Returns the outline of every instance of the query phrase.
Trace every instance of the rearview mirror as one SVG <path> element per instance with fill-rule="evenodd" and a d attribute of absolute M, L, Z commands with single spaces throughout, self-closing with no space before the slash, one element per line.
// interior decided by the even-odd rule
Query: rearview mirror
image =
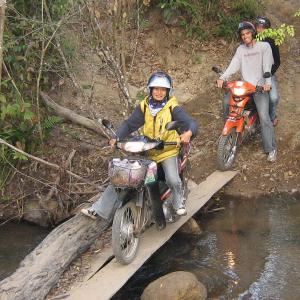
<path fill-rule="evenodd" d="M 272 76 L 270 72 L 266 72 L 263 74 L 263 78 L 270 78 Z"/>
<path fill-rule="evenodd" d="M 172 122 L 168 122 L 165 127 L 165 129 L 169 131 L 171 130 L 175 130 L 179 129 L 179 128 L 181 124 L 181 122 L 177 121 L 170 121 Z"/>
<path fill-rule="evenodd" d="M 109 120 L 105 119 L 102 119 L 101 122 L 102 125 L 108 129 L 113 129 L 113 125 L 112 124 Z"/>
<path fill-rule="evenodd" d="M 212 67 L 212 71 L 216 72 L 214 73 L 222 74 L 223 72 L 220 67 L 214 66 Z"/>

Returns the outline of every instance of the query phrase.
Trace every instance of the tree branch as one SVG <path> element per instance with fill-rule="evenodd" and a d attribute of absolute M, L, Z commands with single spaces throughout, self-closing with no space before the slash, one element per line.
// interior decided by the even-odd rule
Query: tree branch
<path fill-rule="evenodd" d="M 0 144 L 6 145 L 8 147 L 26 156 L 27 157 L 37 161 L 46 165 L 57 170 L 59 170 L 61 169 L 59 165 L 51 163 L 42 159 L 32 155 L 10 144 L 1 138 L 0 139 Z M 72 176 L 98 189 L 100 189 L 100 187 L 94 184 L 82 177 L 68 170 L 66 170 L 67 173 Z"/>

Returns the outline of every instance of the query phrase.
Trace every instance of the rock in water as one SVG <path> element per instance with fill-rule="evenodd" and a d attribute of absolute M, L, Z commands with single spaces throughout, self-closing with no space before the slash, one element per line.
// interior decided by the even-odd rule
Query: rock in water
<path fill-rule="evenodd" d="M 199 300 L 203 300 L 207 298 L 207 292 L 206 288 L 202 283 L 198 281 L 196 277 L 193 273 L 181 271 L 173 272 L 159 278 L 148 285 L 141 296 L 141 300 Z"/>
<path fill-rule="evenodd" d="M 202 233 L 202 231 L 199 225 L 194 218 L 192 218 L 188 220 L 179 230 L 180 233 L 187 234 L 198 235 Z"/>

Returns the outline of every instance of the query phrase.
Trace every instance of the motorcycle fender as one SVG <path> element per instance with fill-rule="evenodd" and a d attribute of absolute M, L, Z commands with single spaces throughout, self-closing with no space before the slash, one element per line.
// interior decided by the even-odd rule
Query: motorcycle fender
<path fill-rule="evenodd" d="M 117 191 L 118 196 L 118 200 L 116 206 L 117 204 L 117 208 L 120 208 L 125 205 L 125 204 L 131 200 L 136 197 L 135 193 L 132 193 L 132 189 L 131 191 L 126 189 L 122 189 L 122 190 Z"/>
<path fill-rule="evenodd" d="M 140 190 L 142 191 L 138 191 L 137 199 L 136 204 L 136 206 L 141 207 L 143 206 L 144 196 L 144 190 Z"/>
<path fill-rule="evenodd" d="M 231 132 L 232 128 L 236 127 L 236 122 L 228 121 L 227 120 L 222 131 L 222 135 L 226 136 L 227 135 Z"/>
<path fill-rule="evenodd" d="M 242 132 L 243 130 L 244 125 L 243 121 L 244 119 L 242 118 L 236 121 L 226 121 L 226 122 L 223 129 L 222 134 L 222 135 L 226 136 L 227 135 L 231 132 L 233 128 L 236 128 L 236 132 Z"/>

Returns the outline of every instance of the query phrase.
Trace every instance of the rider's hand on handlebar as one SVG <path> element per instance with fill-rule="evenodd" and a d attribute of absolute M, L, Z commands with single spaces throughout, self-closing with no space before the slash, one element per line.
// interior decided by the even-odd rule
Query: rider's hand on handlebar
<path fill-rule="evenodd" d="M 266 92 L 270 91 L 271 90 L 271 86 L 268 84 L 264 84 L 263 86 L 263 90 Z"/>
<path fill-rule="evenodd" d="M 219 78 L 216 82 L 216 84 L 218 88 L 222 88 L 223 86 L 224 80 L 220 79 Z"/>
<path fill-rule="evenodd" d="M 115 139 L 110 139 L 109 142 L 111 149 L 114 149 L 116 145 L 117 140 Z"/>
<path fill-rule="evenodd" d="M 189 143 L 192 136 L 192 132 L 193 131 L 189 130 L 180 135 L 180 139 L 181 143 Z"/>

